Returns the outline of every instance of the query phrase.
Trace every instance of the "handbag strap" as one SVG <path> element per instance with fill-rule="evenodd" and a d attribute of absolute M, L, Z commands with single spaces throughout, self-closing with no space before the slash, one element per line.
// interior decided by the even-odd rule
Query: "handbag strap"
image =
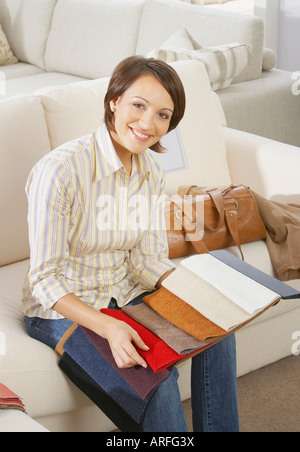
<path fill-rule="evenodd" d="M 237 210 L 238 208 L 235 201 L 235 207 L 233 208 L 226 207 L 225 209 L 225 213 L 227 225 L 230 233 L 239 249 L 243 262 L 244 260 L 244 255 L 242 251 L 239 235 L 238 226 L 238 214 Z"/>
<path fill-rule="evenodd" d="M 203 234 L 200 233 L 197 227 L 193 221 L 193 210 L 192 203 L 184 203 L 182 198 L 179 199 L 174 196 L 170 201 L 178 208 L 175 214 L 178 221 L 181 221 L 182 226 L 189 240 L 192 244 L 198 254 L 205 254 L 209 252 L 207 247 L 203 240 Z"/>
<path fill-rule="evenodd" d="M 216 228 L 211 228 L 206 225 L 205 228 L 209 231 L 214 232 L 218 232 L 221 228 L 224 223 L 225 219 L 225 214 L 224 203 L 223 194 L 221 190 L 219 189 L 215 189 L 213 190 L 208 190 L 207 192 L 210 197 L 211 197 L 212 201 L 213 202 L 218 213 L 219 220 L 217 225 Z"/>

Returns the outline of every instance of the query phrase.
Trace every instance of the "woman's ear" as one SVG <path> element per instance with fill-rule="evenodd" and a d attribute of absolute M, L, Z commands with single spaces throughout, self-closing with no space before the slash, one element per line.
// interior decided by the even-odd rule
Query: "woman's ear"
<path fill-rule="evenodd" d="M 116 109 L 116 104 L 114 100 L 110 101 L 110 108 L 112 113 L 115 113 Z"/>
<path fill-rule="evenodd" d="M 110 108 L 113 113 L 117 112 L 116 111 L 116 108 L 119 97 L 116 98 L 110 101 Z"/>

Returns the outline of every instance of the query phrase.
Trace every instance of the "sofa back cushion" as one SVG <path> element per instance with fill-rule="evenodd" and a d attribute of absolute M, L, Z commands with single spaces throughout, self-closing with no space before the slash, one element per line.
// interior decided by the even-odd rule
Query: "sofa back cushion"
<path fill-rule="evenodd" d="M 231 180 L 228 167 L 225 144 L 223 136 L 223 125 L 225 120 L 221 110 L 220 102 L 216 102 L 216 94 L 212 91 L 206 70 L 203 64 L 198 61 L 180 61 L 169 64 L 177 71 L 184 85 L 186 96 L 186 109 L 185 114 L 178 127 L 179 134 L 184 154 L 185 168 L 173 171 L 167 172 L 167 183 L 166 190 L 167 194 L 171 195 L 175 193 L 180 185 L 196 185 L 213 187 L 222 186 L 227 186 L 231 184 Z M 173 151 L 172 147 L 167 151 L 170 155 Z"/>
<path fill-rule="evenodd" d="M 74 83 L 69 85 L 45 88 L 35 91 L 34 94 L 38 96 L 43 106 L 46 120 L 51 147 L 53 149 L 67 142 L 97 130 L 104 118 L 104 99 L 107 88 L 109 82 L 109 78 L 104 78 Z"/>
<path fill-rule="evenodd" d="M 44 57 L 47 39 L 50 28 L 53 13 L 57 0 L 0 0 L 0 22 L 6 35 L 8 41 L 15 56 L 23 62 L 35 65 L 45 69 Z"/>
<path fill-rule="evenodd" d="M 0 223 L 0 267 L 29 257 L 28 231 L 27 224 L 27 200 L 25 192 L 25 185 L 30 171 L 37 161 L 46 153 L 50 151 L 50 146 L 43 109 L 38 98 L 34 96 L 17 96 L 0 102 Z"/>
<path fill-rule="evenodd" d="M 122 59 L 135 53 L 140 22 L 144 0 L 58 0 L 54 13 L 46 51 L 46 62 L 48 71 L 55 71 L 68 73 L 92 79 L 111 75 L 113 69 Z"/>
<path fill-rule="evenodd" d="M 158 49 L 173 33 L 180 29 L 185 28 L 191 37 L 200 46 L 205 47 L 209 47 L 232 43 L 238 41 L 251 47 L 252 51 L 249 63 L 246 68 L 234 81 L 237 82 L 261 78 L 264 35 L 264 28 L 262 19 L 249 15 L 239 15 L 213 9 L 213 10 L 197 5 L 191 5 L 184 2 L 171 2 L 168 0 L 148 0 L 145 5 L 143 11 L 137 48 L 136 53 L 145 55 L 154 49 Z"/>

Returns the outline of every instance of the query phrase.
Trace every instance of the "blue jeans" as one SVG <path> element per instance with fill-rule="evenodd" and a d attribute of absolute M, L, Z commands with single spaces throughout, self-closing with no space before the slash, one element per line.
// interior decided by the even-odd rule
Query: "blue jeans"
<path fill-rule="evenodd" d="M 237 397 L 236 355 L 235 336 L 232 335 L 192 358 L 191 392 L 194 432 L 239 432 Z M 178 377 L 178 370 L 174 368 L 169 378 L 159 386 L 148 404 L 142 425 L 143 432 L 188 432 L 177 383 Z M 25 323 L 29 335 L 54 349 L 65 332 L 73 323 L 67 319 L 51 320 L 25 317 Z M 115 300 L 113 298 L 108 306 L 112 309 L 119 309 Z M 129 304 L 137 304 L 143 301 L 144 293 Z"/>

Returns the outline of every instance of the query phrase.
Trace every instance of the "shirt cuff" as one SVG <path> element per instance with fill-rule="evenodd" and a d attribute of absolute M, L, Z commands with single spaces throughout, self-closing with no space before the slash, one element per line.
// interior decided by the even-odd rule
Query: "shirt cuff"
<path fill-rule="evenodd" d="M 41 305 L 42 305 L 45 311 L 50 310 L 56 302 L 64 296 L 70 293 L 74 292 L 67 282 L 65 277 L 61 278 L 54 278 L 50 276 L 35 284 L 32 290 L 32 294 L 36 301 Z"/>
<path fill-rule="evenodd" d="M 154 289 L 157 283 L 162 276 L 169 271 L 176 268 L 176 265 L 169 259 L 166 258 L 161 260 L 149 263 L 145 266 L 142 272 L 140 273 L 139 278 L 140 281 L 143 286 L 148 289 Z"/>

